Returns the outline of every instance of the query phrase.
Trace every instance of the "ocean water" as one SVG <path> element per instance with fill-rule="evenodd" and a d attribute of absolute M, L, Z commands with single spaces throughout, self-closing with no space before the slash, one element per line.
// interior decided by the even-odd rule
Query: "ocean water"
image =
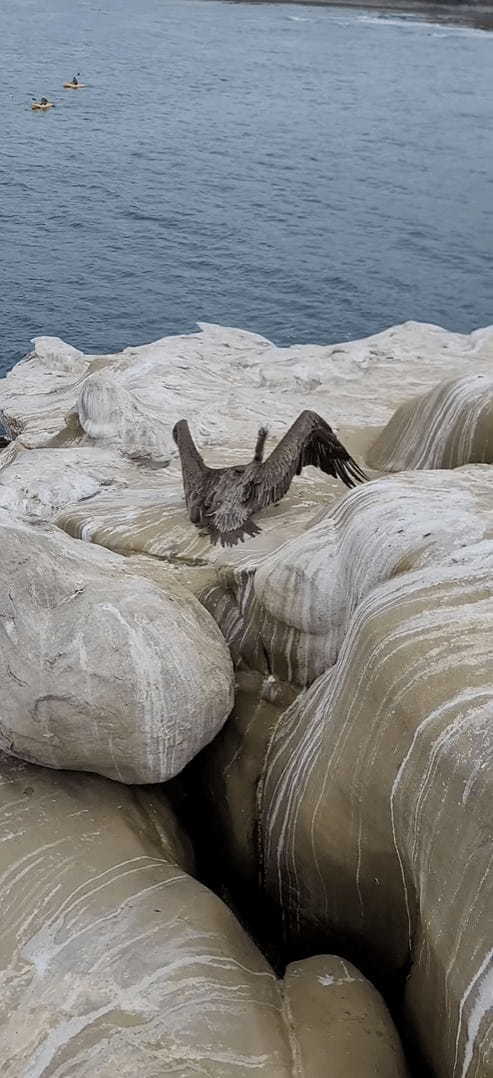
<path fill-rule="evenodd" d="M 12 365 L 38 333 L 58 335 L 85 351 L 108 351 L 193 329 L 198 320 L 240 326 L 263 334 L 280 344 L 350 340 L 412 317 L 464 332 L 493 320 L 488 265 L 492 240 L 493 189 L 491 171 L 492 36 L 478 30 L 434 26 L 412 18 L 382 17 L 362 11 L 303 6 L 236 4 L 202 0 L 11 0 L 0 7 L 2 137 L 0 145 L 0 370 Z M 54 99 L 57 107 L 46 114 L 31 112 L 31 96 Z M 64 81 L 78 71 L 88 88 L 76 93 L 61 89 Z"/>

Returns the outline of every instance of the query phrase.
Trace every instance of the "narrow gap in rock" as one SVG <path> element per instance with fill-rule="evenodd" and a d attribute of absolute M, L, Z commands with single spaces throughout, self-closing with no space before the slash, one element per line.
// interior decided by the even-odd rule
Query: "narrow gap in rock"
<path fill-rule="evenodd" d="M 352 962 L 381 993 L 400 1035 L 409 1067 L 410 1078 L 433 1078 L 433 1074 L 416 1044 L 402 1015 L 404 986 L 410 969 L 403 969 L 393 976 L 383 974 L 376 961 L 372 962 L 367 950 L 358 947 L 354 940 L 311 931 L 299 945 L 285 944 L 282 919 L 278 907 L 262 892 L 260 878 L 255 886 L 249 886 L 232 871 L 220 827 L 213 812 L 204 777 L 203 756 L 202 752 L 177 777 L 166 784 L 166 791 L 180 822 L 191 839 L 196 859 L 196 875 L 198 880 L 215 893 L 229 906 L 243 927 L 259 948 L 278 976 L 283 977 L 287 964 L 319 954 L 335 954 Z"/>

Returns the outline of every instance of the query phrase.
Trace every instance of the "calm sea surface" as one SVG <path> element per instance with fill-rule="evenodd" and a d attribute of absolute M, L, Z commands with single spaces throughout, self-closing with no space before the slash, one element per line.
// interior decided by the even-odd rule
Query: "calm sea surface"
<path fill-rule="evenodd" d="M 2 128 L 0 143 L 0 370 L 8 367 L 27 350 L 34 334 L 55 334 L 86 351 L 110 351 L 194 328 L 197 319 L 248 328 L 281 343 L 351 339 L 413 317 L 465 332 L 492 320 L 491 285 L 486 272 L 492 244 L 491 109 L 493 82 L 493 37 L 482 31 L 429 25 L 410 18 L 384 17 L 353 10 L 189 0 L 3 0 L 0 17 L 0 49 Z M 50 97 L 58 106 L 45 115 L 31 112 L 31 95 Z M 78 71 L 89 88 L 76 93 L 61 89 L 64 81 Z"/>

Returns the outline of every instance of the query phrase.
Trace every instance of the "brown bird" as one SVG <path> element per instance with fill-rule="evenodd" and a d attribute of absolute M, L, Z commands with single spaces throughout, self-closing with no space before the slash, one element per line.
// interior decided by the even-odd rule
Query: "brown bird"
<path fill-rule="evenodd" d="M 234 545 L 247 535 L 254 536 L 261 531 L 253 519 L 254 514 L 279 501 L 286 494 L 295 475 L 299 475 L 303 467 L 312 465 L 341 480 L 349 487 L 366 480 L 366 476 L 339 441 L 329 425 L 316 412 L 305 410 L 300 414 L 264 463 L 263 450 L 268 431 L 264 427 L 259 430 L 253 460 L 244 465 L 210 469 L 204 462 L 194 443 L 187 421 L 182 419 L 173 428 L 173 437 L 179 450 L 186 504 L 192 523 L 207 530 L 214 545 L 219 540 L 222 545 Z"/>

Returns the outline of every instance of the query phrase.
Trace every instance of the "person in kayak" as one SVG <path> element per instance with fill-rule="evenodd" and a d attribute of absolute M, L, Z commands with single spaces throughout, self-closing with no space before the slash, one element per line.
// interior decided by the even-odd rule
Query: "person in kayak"
<path fill-rule="evenodd" d="M 42 99 L 41 97 L 40 103 L 41 105 L 45 105 L 49 103 L 47 99 L 44 96 Z"/>
<path fill-rule="evenodd" d="M 72 81 L 73 85 L 78 85 L 78 80 L 77 76 L 73 76 L 73 77 Z"/>

